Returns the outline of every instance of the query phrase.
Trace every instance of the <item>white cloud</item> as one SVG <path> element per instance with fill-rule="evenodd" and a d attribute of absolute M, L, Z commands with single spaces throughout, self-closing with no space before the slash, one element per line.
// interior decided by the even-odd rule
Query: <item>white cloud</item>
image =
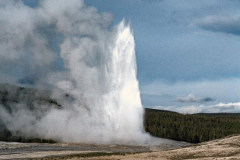
<path fill-rule="evenodd" d="M 239 113 L 240 111 L 240 102 L 236 102 L 238 103 L 220 103 L 213 105 L 199 105 L 181 106 L 157 106 L 153 107 L 154 109 L 167 110 L 173 111 L 185 114 L 203 113 Z"/>

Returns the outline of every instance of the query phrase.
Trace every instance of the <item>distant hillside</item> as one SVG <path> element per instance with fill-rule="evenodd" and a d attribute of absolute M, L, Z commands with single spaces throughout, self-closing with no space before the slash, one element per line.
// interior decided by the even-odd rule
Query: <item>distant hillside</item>
<path fill-rule="evenodd" d="M 211 140 L 224 137 L 229 135 L 236 134 L 240 134 L 240 113 L 218 113 L 204 114 L 206 113 L 198 114 L 192 114 L 194 115 L 186 114 L 186 115 L 174 112 L 150 109 L 145 109 L 145 130 L 154 136 L 165 138 L 193 143 L 197 143 Z"/>

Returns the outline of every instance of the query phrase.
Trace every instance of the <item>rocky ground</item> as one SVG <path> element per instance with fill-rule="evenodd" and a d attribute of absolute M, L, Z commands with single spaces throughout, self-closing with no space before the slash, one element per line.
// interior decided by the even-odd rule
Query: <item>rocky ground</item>
<path fill-rule="evenodd" d="M 240 135 L 238 135 L 203 143 L 196 145 L 191 145 L 184 143 L 179 143 L 174 141 L 166 140 L 162 140 L 161 144 L 153 146 L 136 146 L 114 145 L 100 145 L 78 144 L 69 144 L 61 143 L 51 144 L 23 143 L 12 143 L 0 142 L 0 159 L 40 159 L 44 160 L 55 159 L 65 159 L 72 160 L 91 159 L 95 160 L 116 159 L 120 159 L 133 160 L 138 159 L 142 160 L 149 159 L 160 159 L 164 160 L 173 159 L 201 159 L 205 160 L 216 159 L 220 160 L 225 159 L 240 159 Z"/>

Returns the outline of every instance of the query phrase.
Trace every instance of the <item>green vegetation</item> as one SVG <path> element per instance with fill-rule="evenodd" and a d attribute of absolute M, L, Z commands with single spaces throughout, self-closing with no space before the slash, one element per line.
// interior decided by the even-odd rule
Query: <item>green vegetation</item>
<path fill-rule="evenodd" d="M 222 113 L 200 114 L 192 114 L 194 115 L 187 114 L 185 115 L 174 112 L 158 110 L 150 109 L 145 109 L 145 130 L 154 136 L 158 137 L 171 139 L 179 141 L 183 141 L 193 143 L 197 143 L 211 140 L 224 137 L 229 135 L 236 134 L 240 134 L 240 113 Z"/>

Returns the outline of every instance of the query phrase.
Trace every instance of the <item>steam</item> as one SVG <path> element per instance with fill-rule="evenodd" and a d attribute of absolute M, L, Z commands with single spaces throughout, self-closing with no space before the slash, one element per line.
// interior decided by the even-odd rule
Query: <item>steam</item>
<path fill-rule="evenodd" d="M 112 15 L 107 13 L 99 13 L 95 8 L 86 6 L 82 0 L 41 0 L 36 8 L 31 8 L 23 4 L 22 1 L 10 1 L 0 1 L 0 9 L 1 13 L 0 24 L 5 24 L 0 26 L 0 37 L 5 34 L 5 38 L 0 38 L 0 62 L 4 60 L 7 64 L 6 68 L 14 70 L 13 73 L 21 72 L 20 76 L 32 78 L 37 87 L 49 86 L 53 90 L 51 97 L 57 100 L 61 107 L 53 107 L 54 105 L 35 104 L 34 109 L 27 107 L 25 103 L 11 104 L 17 109 L 10 113 L 2 106 L 0 115 L 9 130 L 16 132 L 29 137 L 37 137 L 57 140 L 67 142 L 102 143 L 144 143 L 149 137 L 145 133 L 143 127 L 143 108 L 141 102 L 138 82 L 136 76 L 136 63 L 134 38 L 129 24 L 125 24 L 124 20 L 118 25 L 110 29 L 112 19 Z M 8 77 L 13 81 L 18 81 L 19 77 L 15 76 Z M 54 67 L 58 62 L 63 62 L 63 65 L 58 68 Z M 11 63 L 16 62 L 18 70 Z M 46 108 L 42 110 L 38 112 L 39 108 Z M 8 18 L 13 16 L 13 20 Z"/>

